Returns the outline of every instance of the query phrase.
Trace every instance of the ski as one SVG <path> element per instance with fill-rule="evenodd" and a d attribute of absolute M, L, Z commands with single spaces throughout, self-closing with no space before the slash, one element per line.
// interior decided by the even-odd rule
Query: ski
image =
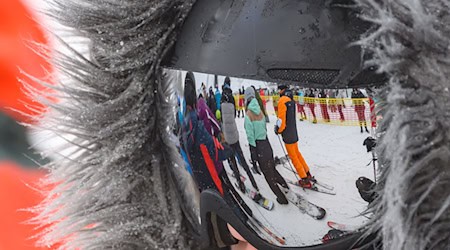
<path fill-rule="evenodd" d="M 326 210 L 323 208 L 317 205 L 310 202 L 305 198 L 299 194 L 291 190 L 290 189 L 286 195 L 286 196 L 288 200 L 300 209 L 300 211 L 308 215 L 317 220 L 320 220 L 324 218 L 326 214 Z"/>
<path fill-rule="evenodd" d="M 251 199 L 256 203 L 265 209 L 270 211 L 273 210 L 274 206 L 274 202 L 264 197 L 259 191 L 252 189 L 244 185 L 246 190 L 245 195 Z M 246 177 L 241 175 L 240 178 L 243 183 L 245 183 L 246 179 Z M 228 172 L 227 173 L 236 179 L 235 175 Z M 236 184 L 238 183 L 234 183 L 236 188 L 240 190 L 238 185 Z"/>
<path fill-rule="evenodd" d="M 331 221 L 328 221 L 327 224 L 330 228 L 339 230 L 344 231 L 355 231 L 359 229 L 360 228 L 359 226 L 351 225 L 340 223 L 335 222 Z"/>
<path fill-rule="evenodd" d="M 260 236 L 264 237 L 269 242 L 274 245 L 276 245 L 270 239 L 266 238 L 267 237 L 268 236 L 271 237 L 276 240 L 279 244 L 284 245 L 286 245 L 285 239 L 284 237 L 280 237 L 274 233 L 269 229 L 262 223 L 251 214 L 249 214 L 247 210 L 243 208 L 243 204 L 239 203 L 237 198 L 233 192 L 229 193 L 233 196 L 236 202 L 240 207 L 243 212 L 245 213 L 249 220 L 248 223 L 254 230 L 260 232 L 261 234 Z M 238 195 L 238 193 L 235 194 Z"/>
<path fill-rule="evenodd" d="M 274 206 L 274 203 L 260 194 L 258 191 L 250 189 L 250 188 L 246 186 L 246 191 L 245 195 L 255 202 L 257 204 L 265 209 L 270 211 L 273 210 Z M 236 188 L 238 188 L 239 190 L 239 188 L 236 182 L 235 184 Z"/>
<path fill-rule="evenodd" d="M 290 168 L 285 165 L 287 164 L 285 164 L 287 161 L 286 157 L 278 158 L 277 156 L 276 159 L 278 159 L 279 165 L 293 173 L 297 175 L 297 172 L 296 172 Z M 310 180 L 317 185 L 329 190 L 332 191 L 334 190 L 334 187 L 332 186 L 319 181 L 318 180 L 314 178 Z"/>
<path fill-rule="evenodd" d="M 326 189 L 313 183 L 311 188 L 307 188 L 300 186 L 298 182 L 289 180 L 290 179 L 286 179 L 286 182 L 292 185 L 294 185 L 302 188 L 306 190 L 311 190 L 313 191 L 322 193 L 332 195 L 336 195 L 336 193 L 334 191 Z"/>
<path fill-rule="evenodd" d="M 314 179 L 311 181 L 317 185 L 329 190 L 331 191 L 335 190 L 333 189 L 335 188 L 329 185 L 319 181 L 314 178 Z"/>
<path fill-rule="evenodd" d="M 278 236 L 269 229 L 262 223 L 257 219 L 253 217 L 252 218 L 258 225 L 259 226 L 268 234 L 276 240 L 282 245 L 286 245 L 285 239 L 284 237 L 280 237 Z"/>

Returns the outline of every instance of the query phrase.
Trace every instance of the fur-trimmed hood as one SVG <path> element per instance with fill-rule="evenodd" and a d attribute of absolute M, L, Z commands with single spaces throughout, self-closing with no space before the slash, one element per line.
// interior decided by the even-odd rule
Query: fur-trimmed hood
<path fill-rule="evenodd" d="M 66 147 L 75 147 L 76 151 L 68 157 L 45 166 L 51 171 L 45 183 L 54 186 L 44 203 L 36 209 L 41 214 L 35 219 L 46 227 L 40 242 L 44 246 L 59 245 L 59 249 L 184 249 L 197 247 L 198 240 L 193 240 L 196 235 L 199 221 L 198 202 L 198 190 L 190 178 L 182 178 L 186 171 L 179 171 L 183 165 L 173 140 L 172 128 L 175 124 L 174 116 L 166 114 L 175 114 L 176 100 L 170 74 L 163 71 L 161 61 L 175 42 L 178 33 L 195 0 L 145 0 L 123 1 L 85 0 L 53 0 L 48 12 L 56 21 L 72 30 L 74 34 L 89 39 L 90 54 L 86 57 L 73 50 L 60 54 L 56 53 L 55 64 L 59 71 L 62 80 L 55 87 L 59 100 L 56 104 L 49 101 L 50 110 L 41 125 L 69 138 Z M 183 194 L 176 190 L 187 190 Z"/>
<path fill-rule="evenodd" d="M 450 245 L 450 76 L 450 0 L 387 0 L 383 1 L 357 0 L 363 11 L 362 18 L 374 23 L 377 26 L 363 37 L 360 43 L 373 58 L 366 62 L 367 66 L 376 66 L 380 72 L 387 73 L 390 78 L 388 85 L 378 93 L 381 103 L 378 114 L 383 117 L 379 128 L 380 142 L 377 147 L 379 158 L 381 177 L 378 187 L 379 197 L 370 209 L 374 213 L 370 225 L 371 232 L 377 233 L 385 249 L 447 249 Z"/>

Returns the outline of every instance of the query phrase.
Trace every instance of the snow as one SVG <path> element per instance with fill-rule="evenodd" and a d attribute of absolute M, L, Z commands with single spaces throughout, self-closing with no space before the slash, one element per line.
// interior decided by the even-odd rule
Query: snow
<path fill-rule="evenodd" d="M 372 155 L 366 152 L 363 142 L 369 134 L 360 134 L 360 127 L 339 126 L 320 124 L 313 124 L 309 121 L 297 121 L 297 128 L 299 136 L 299 149 L 309 166 L 313 175 L 320 181 L 333 186 L 337 195 L 330 195 L 302 189 L 296 186 L 289 185 L 291 189 L 302 195 L 311 202 L 324 208 L 328 212 L 323 220 L 316 220 L 303 213 L 293 204 L 281 205 L 276 202 L 276 198 L 262 175 L 254 175 L 262 195 L 274 202 L 275 206 L 272 211 L 265 210 L 242 193 L 241 196 L 252 210 L 255 217 L 278 235 L 286 238 L 286 246 L 308 246 L 322 243 L 321 239 L 330 229 L 327 225 L 327 221 L 331 221 L 353 225 L 361 225 L 368 219 L 361 215 L 368 205 L 360 196 L 356 187 L 355 182 L 361 175 L 373 179 L 373 165 L 366 166 L 372 160 Z M 274 152 L 274 156 L 281 157 L 285 155 L 280 143 L 273 130 L 276 119 L 273 110 L 272 102 L 268 102 L 267 107 L 270 118 L 270 122 L 267 127 L 269 140 Z M 250 165 L 250 153 L 245 131 L 243 118 L 236 118 L 240 136 L 240 143 L 247 161 Z M 284 178 L 296 181 L 296 176 L 290 171 L 280 165 L 276 168 Z M 244 169 L 240 167 L 241 174 L 247 177 Z M 248 177 L 244 185 L 251 187 Z M 229 165 L 225 163 L 227 170 L 231 172 Z M 233 182 L 236 179 L 229 177 Z"/>

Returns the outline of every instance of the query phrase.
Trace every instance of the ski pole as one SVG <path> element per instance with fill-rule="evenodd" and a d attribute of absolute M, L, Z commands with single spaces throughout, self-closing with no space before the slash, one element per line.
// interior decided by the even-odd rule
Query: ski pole
<path fill-rule="evenodd" d="M 375 154 L 372 150 L 372 152 L 373 160 L 372 158 L 373 164 L 374 176 L 374 180 L 375 184 L 377 183 L 376 172 L 376 166 L 375 161 L 377 161 L 377 157 L 376 159 Z"/>
<path fill-rule="evenodd" d="M 284 152 L 286 158 L 289 159 L 288 156 L 288 155 L 283 146 L 283 144 L 280 138 L 280 135 L 277 135 L 279 142 L 283 151 L 283 154 Z M 291 170 L 294 174 L 295 178 L 296 176 L 297 181 L 299 181 L 299 179 L 295 171 L 294 170 L 294 169 L 290 161 L 288 159 L 288 162 L 291 168 Z"/>

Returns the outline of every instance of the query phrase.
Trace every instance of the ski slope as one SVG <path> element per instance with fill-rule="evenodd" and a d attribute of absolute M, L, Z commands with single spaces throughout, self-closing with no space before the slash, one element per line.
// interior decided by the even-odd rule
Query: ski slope
<path fill-rule="evenodd" d="M 372 155 L 366 152 L 366 148 L 362 145 L 364 140 L 369 134 L 361 134 L 359 127 L 337 126 L 322 124 L 313 124 L 309 121 L 297 121 L 297 127 L 299 138 L 299 149 L 309 166 L 312 174 L 320 181 L 333 186 L 337 195 L 329 195 L 308 190 L 304 190 L 298 187 L 290 185 L 291 189 L 302 195 L 311 202 L 324 208 L 328 212 L 323 220 L 318 221 L 303 213 L 293 204 L 281 205 L 276 202 L 276 198 L 262 175 L 254 175 L 259 187 L 261 194 L 275 203 L 275 208 L 271 211 L 263 209 L 246 196 L 241 194 L 242 198 L 253 211 L 253 215 L 279 236 L 286 238 L 286 246 L 307 246 L 322 243 L 321 239 L 330 229 L 327 225 L 327 220 L 354 225 L 361 225 L 368 219 L 360 214 L 366 209 L 367 203 L 361 199 L 355 184 L 358 177 L 363 176 L 373 179 L 373 165 L 365 166 L 372 160 Z M 268 135 L 275 156 L 281 157 L 285 155 L 283 148 L 273 130 L 276 119 L 275 115 L 270 115 L 270 121 L 267 125 Z M 250 164 L 250 152 L 244 126 L 244 118 L 236 118 L 237 125 L 240 135 L 240 143 L 248 164 Z M 290 171 L 281 166 L 277 166 L 277 169 L 284 178 L 296 181 L 296 176 Z M 273 113 L 272 102 L 267 102 L 268 113 Z M 248 177 L 244 185 L 252 187 Z M 243 168 L 239 166 L 241 174 L 247 177 Z M 232 172 L 227 163 L 225 162 L 227 170 Z M 236 179 L 229 177 L 233 182 Z"/>

